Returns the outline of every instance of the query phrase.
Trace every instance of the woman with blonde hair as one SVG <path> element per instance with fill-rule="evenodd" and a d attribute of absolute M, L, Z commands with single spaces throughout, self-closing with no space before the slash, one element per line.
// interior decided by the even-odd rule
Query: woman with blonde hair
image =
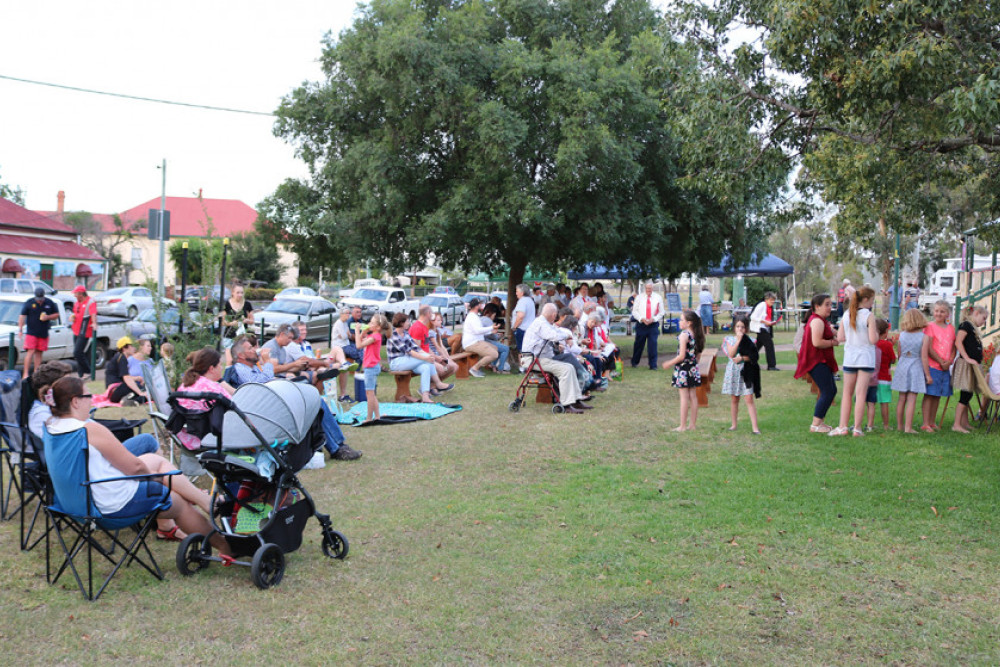
<path fill-rule="evenodd" d="M 955 418 L 952 430 L 961 433 L 969 433 L 971 428 L 969 420 L 969 404 L 976 388 L 974 367 L 982 364 L 983 356 L 983 346 L 978 330 L 985 325 L 987 314 L 986 308 L 975 304 L 964 311 L 963 320 L 956 333 L 955 346 L 958 357 L 954 364 L 952 381 L 954 389 L 959 390 L 959 401 L 956 407 Z"/>
<path fill-rule="evenodd" d="M 905 311 L 900 321 L 899 348 L 899 357 L 895 374 L 892 380 L 891 388 L 899 393 L 896 411 L 897 421 L 897 429 L 907 433 L 918 433 L 912 427 L 917 395 L 926 393 L 926 383 L 921 358 L 921 352 L 924 338 L 923 331 L 927 325 L 926 318 L 918 308 Z"/>
<path fill-rule="evenodd" d="M 852 295 L 848 311 L 838 330 L 838 340 L 845 345 L 842 371 L 844 379 L 844 398 L 841 405 L 839 427 L 829 432 L 828 436 L 844 436 L 850 432 L 856 437 L 865 436 L 862 428 L 865 414 L 867 391 L 871 375 L 875 372 L 878 335 L 876 319 L 870 311 L 874 300 L 874 290 L 863 286 Z M 854 422 L 853 429 L 849 429 L 848 423 L 851 415 L 852 395 L 854 396 Z"/>

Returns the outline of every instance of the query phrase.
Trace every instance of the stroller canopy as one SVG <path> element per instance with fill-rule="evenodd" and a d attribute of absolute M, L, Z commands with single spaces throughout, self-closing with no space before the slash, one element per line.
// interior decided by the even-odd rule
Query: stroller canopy
<path fill-rule="evenodd" d="M 319 392 L 310 384 L 280 380 L 273 380 L 264 384 L 254 383 L 242 384 L 234 394 L 232 400 L 270 444 L 276 440 L 298 443 L 305 439 L 321 408 Z M 230 411 L 225 414 L 223 422 L 223 449 L 239 449 L 256 447 L 262 444 L 236 412 Z"/>

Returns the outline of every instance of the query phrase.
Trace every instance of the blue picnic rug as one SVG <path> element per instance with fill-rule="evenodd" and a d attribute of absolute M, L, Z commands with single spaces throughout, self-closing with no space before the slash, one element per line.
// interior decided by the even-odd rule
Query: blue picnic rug
<path fill-rule="evenodd" d="M 368 425 L 405 423 L 415 421 L 436 419 L 461 410 L 463 406 L 440 403 L 393 403 L 379 402 L 380 419 Z M 361 426 L 367 415 L 367 402 L 361 402 L 354 405 L 348 410 L 339 410 L 333 405 L 329 406 L 337 415 L 338 424 L 349 426 Z"/>

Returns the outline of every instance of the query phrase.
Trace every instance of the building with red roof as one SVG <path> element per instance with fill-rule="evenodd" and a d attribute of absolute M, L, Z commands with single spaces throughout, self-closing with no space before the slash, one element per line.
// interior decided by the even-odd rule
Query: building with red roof
<path fill-rule="evenodd" d="M 107 287 L 107 260 L 92 250 L 80 244 L 79 233 L 58 218 L 31 211 L 7 199 L 0 198 L 0 269 L 5 277 L 17 277 L 41 280 L 59 290 L 70 290 L 77 285 L 84 285 L 91 290 L 101 290 Z"/>

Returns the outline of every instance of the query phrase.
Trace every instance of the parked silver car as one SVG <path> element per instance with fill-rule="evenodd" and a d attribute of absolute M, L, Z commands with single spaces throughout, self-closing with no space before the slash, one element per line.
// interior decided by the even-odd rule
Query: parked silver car
<path fill-rule="evenodd" d="M 302 296 L 300 297 L 279 299 L 270 303 L 267 307 L 254 313 L 255 329 L 259 331 L 262 321 L 264 326 L 264 338 L 272 338 L 280 324 L 301 321 L 307 323 L 307 339 L 311 341 L 328 341 L 331 323 L 339 317 L 334 303 L 317 296 Z"/>
<path fill-rule="evenodd" d="M 441 314 L 444 325 L 449 326 L 457 323 L 463 321 L 466 310 L 465 303 L 461 297 L 456 294 L 439 293 L 435 293 L 422 297 L 420 301 L 421 305 L 430 305 L 434 311 Z"/>
<path fill-rule="evenodd" d="M 303 296 L 318 296 L 316 291 L 310 287 L 300 286 L 286 288 L 275 294 L 273 299 L 275 301 L 286 298 L 295 298 Z"/>
<path fill-rule="evenodd" d="M 155 309 L 151 308 L 143 311 L 134 319 L 126 325 L 126 330 L 133 339 L 147 338 L 159 342 L 157 338 L 157 314 Z M 180 312 L 177 307 L 169 307 L 164 309 L 160 315 L 160 335 L 175 338 L 178 334 L 179 328 Z M 196 311 L 188 313 L 188 317 L 185 321 L 185 333 L 190 333 L 196 328 L 201 327 L 198 322 L 201 314 Z"/>
<path fill-rule="evenodd" d="M 156 296 L 150 289 L 139 286 L 130 286 L 111 289 L 94 296 L 97 307 L 98 314 L 105 315 L 111 315 L 134 318 L 142 311 L 153 307 Z M 163 303 L 168 306 L 176 306 L 176 302 L 164 298 Z"/>

